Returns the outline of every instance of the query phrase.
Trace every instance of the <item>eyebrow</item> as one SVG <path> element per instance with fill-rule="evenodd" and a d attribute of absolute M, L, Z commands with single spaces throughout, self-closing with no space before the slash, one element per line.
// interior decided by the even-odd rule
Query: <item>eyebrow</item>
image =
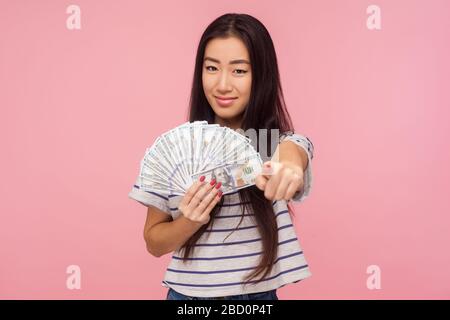
<path fill-rule="evenodd" d="M 233 60 L 228 63 L 231 64 L 240 64 L 242 63 L 251 65 L 250 64 L 250 62 L 244 59 L 236 59 L 238 60 Z M 220 61 L 217 59 L 216 59 L 209 57 L 205 57 L 204 61 L 208 61 L 207 60 L 220 64 Z"/>

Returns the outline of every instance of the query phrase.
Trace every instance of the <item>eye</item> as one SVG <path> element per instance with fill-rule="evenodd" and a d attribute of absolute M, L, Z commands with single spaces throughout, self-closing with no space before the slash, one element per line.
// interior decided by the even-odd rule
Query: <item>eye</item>
<path fill-rule="evenodd" d="M 247 73 L 247 71 L 242 69 L 236 69 L 233 71 L 239 71 L 236 73 L 241 75 Z M 217 70 L 217 68 L 213 66 L 206 66 L 205 69 L 209 71 L 213 71 Z M 209 68 L 214 68 L 212 69 Z"/>
<path fill-rule="evenodd" d="M 240 73 L 237 74 L 244 74 L 248 72 L 245 70 L 240 69 L 236 69 L 236 71 L 243 71 Z"/>

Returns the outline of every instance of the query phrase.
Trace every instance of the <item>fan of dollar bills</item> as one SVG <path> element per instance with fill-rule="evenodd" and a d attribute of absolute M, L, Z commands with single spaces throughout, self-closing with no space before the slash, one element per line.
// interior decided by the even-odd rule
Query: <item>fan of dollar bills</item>
<path fill-rule="evenodd" d="M 208 182 L 213 179 L 222 183 L 221 189 L 224 195 L 255 184 L 255 178 L 262 170 L 262 161 L 260 155 L 253 147 L 249 138 L 232 129 L 215 124 L 210 124 L 206 121 L 196 121 L 185 123 L 165 133 L 156 139 L 152 146 L 147 149 L 140 165 L 140 188 L 144 190 L 173 195 L 184 195 L 189 187 L 203 174 Z"/>

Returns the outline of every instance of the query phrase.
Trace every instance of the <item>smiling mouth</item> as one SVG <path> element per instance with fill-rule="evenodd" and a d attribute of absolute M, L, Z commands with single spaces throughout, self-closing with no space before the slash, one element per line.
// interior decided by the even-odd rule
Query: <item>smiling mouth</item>
<path fill-rule="evenodd" d="M 214 96 L 215 98 L 223 101 L 232 100 L 237 99 L 237 97 L 224 97 Z"/>
<path fill-rule="evenodd" d="M 234 102 L 237 98 L 232 98 L 222 99 L 218 97 L 215 96 L 216 103 L 221 107 L 223 108 L 230 107 Z"/>

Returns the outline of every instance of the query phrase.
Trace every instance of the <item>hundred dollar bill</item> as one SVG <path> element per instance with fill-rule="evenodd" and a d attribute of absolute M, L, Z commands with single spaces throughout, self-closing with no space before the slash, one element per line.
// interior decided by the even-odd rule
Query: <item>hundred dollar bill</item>
<path fill-rule="evenodd" d="M 185 188 L 185 184 L 179 177 L 179 167 L 175 167 L 171 166 L 171 164 L 164 160 L 164 156 L 162 156 L 160 152 L 165 150 L 162 148 L 152 147 L 146 151 L 146 155 L 145 155 L 141 164 L 141 174 L 145 168 L 159 175 L 163 179 L 170 180 L 174 184 L 183 189 Z M 155 145 L 158 146 L 158 143 Z"/>
<path fill-rule="evenodd" d="M 145 191 L 152 191 L 149 189 L 166 189 L 168 194 L 172 191 L 176 191 L 184 193 L 184 189 L 179 187 L 171 178 L 167 179 L 161 178 L 157 172 L 150 170 L 143 165 L 141 168 L 139 177 L 141 178 L 142 186 Z"/>
<path fill-rule="evenodd" d="M 229 163 L 218 166 L 214 168 L 198 172 L 192 175 L 191 174 L 192 181 L 197 181 L 201 175 L 205 176 L 207 182 L 215 178 L 217 182 L 222 182 L 221 189 L 224 194 L 232 193 L 240 189 L 254 185 L 256 177 L 262 172 L 262 161 L 259 154 L 255 154 L 241 163 Z"/>

